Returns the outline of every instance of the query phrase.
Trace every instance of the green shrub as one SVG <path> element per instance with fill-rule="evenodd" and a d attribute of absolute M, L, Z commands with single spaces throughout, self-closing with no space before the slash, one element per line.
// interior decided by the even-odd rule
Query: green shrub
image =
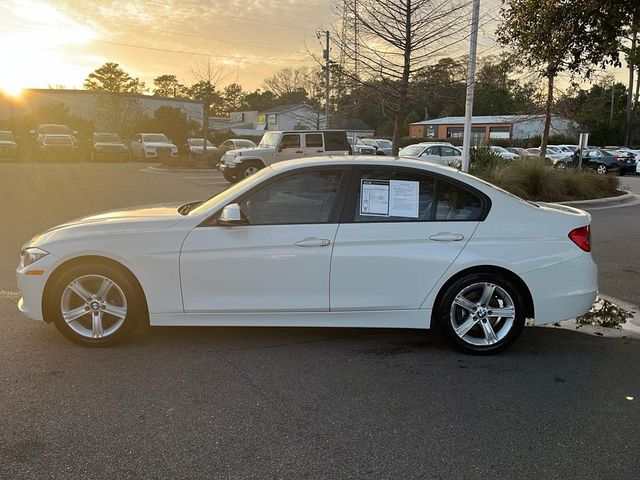
<path fill-rule="evenodd" d="M 483 172 L 487 171 L 506 164 L 507 162 L 504 158 L 494 152 L 489 147 L 484 146 L 470 149 L 470 163 L 471 173 L 475 175 L 482 176 Z"/>
<path fill-rule="evenodd" d="M 525 199 L 537 201 L 559 201 L 591 199 L 617 195 L 619 186 L 618 177 L 609 175 L 598 175 L 588 170 L 578 171 L 571 169 L 560 171 L 545 165 L 540 160 L 526 160 L 511 162 L 494 163 L 490 160 L 482 159 L 480 165 L 484 165 L 482 169 L 477 165 L 473 166 L 471 173 L 491 183 Z"/>

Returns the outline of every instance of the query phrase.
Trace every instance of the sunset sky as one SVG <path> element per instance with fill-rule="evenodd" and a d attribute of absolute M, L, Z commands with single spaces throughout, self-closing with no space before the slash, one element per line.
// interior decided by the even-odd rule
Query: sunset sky
<path fill-rule="evenodd" d="M 281 68 L 313 63 L 308 50 L 319 56 L 322 48 L 316 37 L 317 30 L 330 27 L 332 4 L 330 0 L 171 0 L 122 1 L 56 0 L 0 0 L 0 90 L 14 94 L 23 88 L 46 88 L 50 85 L 81 89 L 84 80 L 91 71 L 108 61 L 119 63 L 128 72 L 146 82 L 147 87 L 152 86 L 152 78 L 162 74 L 175 74 L 184 83 L 193 83 L 193 68 L 209 56 L 212 63 L 224 67 L 225 83 L 239 82 L 247 89 L 259 88 L 264 78 Z M 495 23 L 488 21 L 497 11 L 498 0 L 483 0 L 482 12 L 486 20 L 482 28 L 479 54 L 495 54 L 501 52 L 492 40 Z M 615 76 L 623 81 L 625 72 L 618 69 Z"/>

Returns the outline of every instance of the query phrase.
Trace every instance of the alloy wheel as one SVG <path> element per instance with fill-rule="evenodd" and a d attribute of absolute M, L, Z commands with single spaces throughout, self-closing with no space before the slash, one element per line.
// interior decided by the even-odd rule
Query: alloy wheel
<path fill-rule="evenodd" d="M 465 287 L 455 296 L 450 308 L 449 319 L 454 332 L 462 341 L 468 344 L 481 347 L 495 345 L 506 337 L 512 329 L 516 316 L 516 308 L 513 300 L 506 290 L 496 284 L 488 282 L 478 282 Z"/>
<path fill-rule="evenodd" d="M 102 275 L 92 274 L 80 276 L 71 281 L 64 289 L 61 298 L 60 305 L 62 317 L 70 329 L 82 337 L 90 339 L 97 339 L 107 337 L 117 332 L 123 326 L 127 313 L 127 302 L 123 290 L 112 280 Z"/>
<path fill-rule="evenodd" d="M 246 168 L 244 172 L 244 176 L 245 178 L 254 174 L 260 170 L 256 167 L 254 166 L 250 166 Z"/>
<path fill-rule="evenodd" d="M 597 168 L 597 173 L 603 175 L 601 174 L 605 174 L 607 170 L 605 165 L 599 165 Z"/>

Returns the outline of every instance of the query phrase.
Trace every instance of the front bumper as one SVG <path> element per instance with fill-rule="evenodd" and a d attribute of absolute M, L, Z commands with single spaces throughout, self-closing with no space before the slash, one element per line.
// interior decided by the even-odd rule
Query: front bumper
<path fill-rule="evenodd" d="M 44 289 L 47 281 L 53 271 L 59 259 L 50 253 L 49 254 L 23 269 L 17 268 L 16 273 L 17 284 L 22 296 L 18 303 L 18 309 L 28 318 L 35 320 L 43 321 L 44 319 L 42 306 Z M 43 273 L 40 275 L 30 275 L 26 272 L 42 269 Z"/>
<path fill-rule="evenodd" d="M 238 169 L 237 165 L 231 165 L 224 163 L 220 163 L 218 166 L 219 171 L 220 171 L 224 174 L 231 176 L 235 176 L 237 173 Z"/>

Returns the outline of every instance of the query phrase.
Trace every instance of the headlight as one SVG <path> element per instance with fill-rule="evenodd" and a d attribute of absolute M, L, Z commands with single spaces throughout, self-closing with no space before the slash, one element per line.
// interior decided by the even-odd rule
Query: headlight
<path fill-rule="evenodd" d="M 21 269 L 26 267 L 32 264 L 47 255 L 49 253 L 37 247 L 29 247 L 24 249 L 20 253 L 20 261 L 19 268 Z"/>

